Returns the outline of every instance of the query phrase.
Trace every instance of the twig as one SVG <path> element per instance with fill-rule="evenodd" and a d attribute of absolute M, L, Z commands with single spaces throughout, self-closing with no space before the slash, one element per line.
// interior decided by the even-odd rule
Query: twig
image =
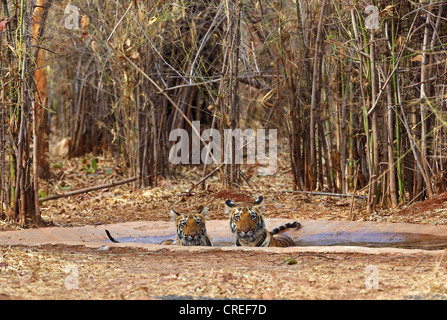
<path fill-rule="evenodd" d="M 128 12 L 131 8 L 133 4 L 133 2 L 131 2 L 125 13 L 123 15 L 115 26 L 111 33 L 107 39 L 106 41 L 108 42 L 115 32 L 117 28 L 121 23 L 124 18 L 127 14 Z"/>
<path fill-rule="evenodd" d="M 196 83 L 191 83 L 174 86 L 175 87 L 170 87 L 163 89 L 164 92 L 181 88 L 190 87 L 196 87 L 209 84 L 216 82 L 219 82 L 223 79 L 219 78 L 217 79 L 212 79 L 207 81 Z"/>
<path fill-rule="evenodd" d="M 438 270 L 442 262 L 447 251 L 447 249 L 444 249 L 444 250 L 438 262 L 437 261 L 437 265 L 436 265 L 434 270 Z"/>
<path fill-rule="evenodd" d="M 111 183 L 96 186 L 72 191 L 68 192 L 64 194 L 58 194 L 52 195 L 48 197 L 43 198 L 39 198 L 39 202 L 41 202 L 72 196 L 97 190 L 104 189 L 124 184 L 132 182 L 138 179 L 136 178 L 138 177 L 132 177 L 123 180 Z"/>
<path fill-rule="evenodd" d="M 248 185 L 250 187 L 252 187 L 251 183 L 249 181 L 249 177 L 247 177 L 245 173 L 241 170 L 240 169 L 240 173 L 242 177 Z"/>
<path fill-rule="evenodd" d="M 422 191 L 418 193 L 414 198 L 413 196 L 413 199 L 406 204 L 408 206 L 412 204 L 414 200 L 415 201 L 427 188 L 428 187 L 424 187 Z"/>
<path fill-rule="evenodd" d="M 351 221 L 354 221 L 355 218 L 353 214 L 354 201 L 356 196 L 357 190 L 357 184 L 359 171 L 359 167 L 358 164 L 355 168 L 354 179 L 354 192 L 352 198 L 352 200 L 350 210 L 349 217 Z"/>
<path fill-rule="evenodd" d="M 280 265 L 286 263 L 291 260 L 301 257 L 307 257 L 305 256 L 323 258 L 329 260 L 344 260 L 347 258 L 341 258 L 329 257 L 322 254 L 316 253 L 308 253 L 304 254 L 300 254 L 294 257 L 292 257 L 283 261 L 277 264 Z"/>
<path fill-rule="evenodd" d="M 188 193 L 189 193 L 196 187 L 213 175 L 225 164 L 223 162 L 222 164 L 214 169 L 214 170 L 204 177 L 198 182 L 191 187 L 187 192 Z"/>
<path fill-rule="evenodd" d="M 428 255 L 424 255 L 412 269 L 413 269 L 413 270 L 417 268 L 421 263 Z"/>

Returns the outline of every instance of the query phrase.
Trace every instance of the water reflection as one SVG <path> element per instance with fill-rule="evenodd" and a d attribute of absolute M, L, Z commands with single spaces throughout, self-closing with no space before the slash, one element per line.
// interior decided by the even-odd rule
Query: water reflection
<path fill-rule="evenodd" d="M 354 246 L 376 248 L 384 248 L 388 247 L 392 248 L 413 249 L 438 250 L 447 248 L 447 237 L 431 238 L 428 240 L 410 240 L 406 241 L 401 237 L 397 237 L 392 240 L 386 241 L 382 239 L 377 239 L 377 241 L 350 241 L 345 238 L 337 239 L 333 237 L 324 239 L 301 239 L 295 241 L 296 245 L 301 247 L 312 246 Z M 117 241 L 124 243 L 160 244 L 163 241 L 169 239 L 175 239 L 177 235 L 173 234 L 172 235 L 158 236 L 130 237 L 116 237 Z M 219 238 L 213 238 L 214 246 L 221 247 L 234 246 L 234 238 L 227 238 L 221 237 Z"/>

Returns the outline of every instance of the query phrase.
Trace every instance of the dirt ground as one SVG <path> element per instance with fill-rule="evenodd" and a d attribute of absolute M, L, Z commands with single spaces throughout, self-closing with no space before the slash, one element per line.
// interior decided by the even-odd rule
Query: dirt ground
<path fill-rule="evenodd" d="M 447 265 L 443 256 L 424 254 L 375 255 L 352 253 L 300 253 L 292 257 L 296 260 L 296 264 L 285 264 L 287 255 L 260 251 L 252 252 L 229 252 L 217 250 L 194 253 L 164 249 L 152 251 L 136 248 L 122 248 L 112 247 L 98 250 L 81 247 L 48 246 L 40 248 L 28 248 L 24 247 L 0 248 L 0 298 L 5 299 L 219 299 L 419 299 L 447 299 Z"/>
<path fill-rule="evenodd" d="M 286 264 L 287 254 L 258 251 L 253 252 L 216 250 L 193 253 L 169 249 L 151 250 L 110 246 L 98 249 L 84 247 L 48 246 L 36 247 L 12 247 L 0 246 L 0 299 L 177 299 L 181 298 L 276 299 L 447 299 L 447 258 L 441 254 L 423 253 L 381 255 L 357 253 L 317 253 L 310 251 L 293 256 L 295 264 Z M 228 192 L 219 189 L 220 183 L 218 176 L 209 178 L 203 187 L 199 185 L 190 196 L 182 193 L 200 179 L 203 173 L 201 168 L 187 168 L 177 173 L 176 178 L 160 179 L 157 187 L 134 191 L 132 184 L 42 203 L 42 216 L 48 225 L 68 227 L 85 225 L 106 224 L 139 220 L 169 220 L 168 208 L 173 207 L 182 212 L 199 210 L 204 205 L 209 207 L 209 219 L 225 219 L 224 201 L 229 198 L 235 202 L 263 195 L 266 200 L 266 216 L 271 218 L 348 220 L 352 209 L 355 221 L 364 219 L 365 205 L 362 199 L 353 202 L 351 198 L 321 197 L 280 192 L 290 189 L 292 177 L 287 165 L 280 162 L 277 173 L 269 176 L 258 174 L 256 165 L 247 169 L 250 184 L 243 183 L 237 191 Z M 127 175 L 113 158 L 95 158 L 99 168 L 93 174 L 85 169 L 91 158 L 80 159 L 59 159 L 53 163 L 54 176 L 51 182 L 42 183 L 41 197 L 122 179 Z M 393 210 L 379 210 L 365 219 L 375 221 L 447 224 L 446 195 L 440 195 L 429 201 Z M 18 225 L 0 221 L 0 230 L 21 229 Z"/>

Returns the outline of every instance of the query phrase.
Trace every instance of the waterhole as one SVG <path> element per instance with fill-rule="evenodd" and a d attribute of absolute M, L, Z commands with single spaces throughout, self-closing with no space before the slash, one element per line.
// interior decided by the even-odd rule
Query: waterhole
<path fill-rule="evenodd" d="M 413 249 L 438 250 L 447 248 L 447 237 L 428 237 L 428 239 L 412 239 L 404 240 L 409 236 L 404 234 L 395 234 L 393 238 L 388 234 L 385 238 L 383 234 L 377 234 L 375 240 L 373 235 L 367 236 L 372 240 L 368 241 L 352 241 L 346 238 L 350 236 L 346 234 L 343 236 L 338 233 L 338 237 L 330 236 L 325 239 L 323 237 L 320 239 L 303 239 L 295 240 L 296 246 L 304 247 L 311 246 L 352 246 L 378 248 L 383 248 L 388 247 L 392 248 Z M 117 241 L 124 243 L 160 244 L 162 241 L 170 239 L 175 240 L 177 235 L 173 234 L 172 235 L 160 236 L 125 237 L 116 237 Z M 212 238 L 214 246 L 219 247 L 234 246 L 235 242 L 233 238 L 219 237 L 217 238 Z"/>

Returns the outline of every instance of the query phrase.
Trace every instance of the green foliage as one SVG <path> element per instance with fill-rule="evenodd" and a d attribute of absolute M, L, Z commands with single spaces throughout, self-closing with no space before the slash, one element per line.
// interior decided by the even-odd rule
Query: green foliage
<path fill-rule="evenodd" d="M 84 170 L 85 170 L 87 174 L 91 174 L 96 172 L 98 170 L 98 166 L 97 162 L 94 158 L 91 160 L 91 164 L 88 164 L 84 165 Z M 85 159 L 84 161 L 86 162 Z"/>

